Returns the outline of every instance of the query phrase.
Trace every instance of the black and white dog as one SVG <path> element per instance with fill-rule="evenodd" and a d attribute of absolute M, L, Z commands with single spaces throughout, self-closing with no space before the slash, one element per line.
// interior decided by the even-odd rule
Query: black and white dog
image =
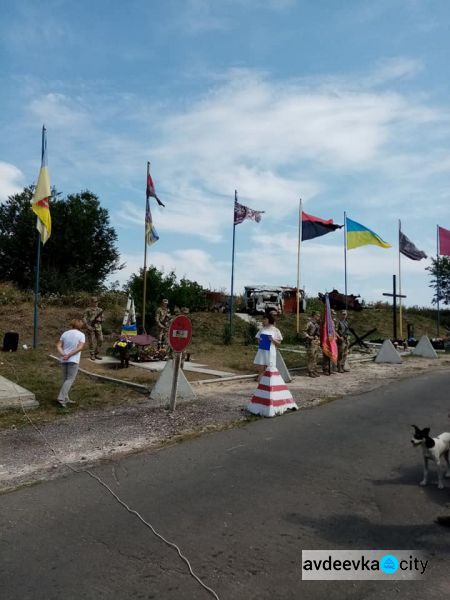
<path fill-rule="evenodd" d="M 424 465 L 423 479 L 419 485 L 426 486 L 428 482 L 428 463 L 430 460 L 436 463 L 438 475 L 438 488 L 443 490 L 444 486 L 443 479 L 445 471 L 445 477 L 450 477 L 450 465 L 449 461 L 450 439 L 450 433 L 446 432 L 441 434 L 435 438 L 429 437 L 430 428 L 419 429 L 417 426 L 413 425 L 415 431 L 411 443 L 415 446 L 422 446 Z M 446 470 L 444 463 L 446 463 Z"/>

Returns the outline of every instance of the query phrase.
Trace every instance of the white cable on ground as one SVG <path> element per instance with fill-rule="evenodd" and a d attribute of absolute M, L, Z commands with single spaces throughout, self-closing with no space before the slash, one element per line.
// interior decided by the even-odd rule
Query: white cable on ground
<path fill-rule="evenodd" d="M 147 527 L 151 530 L 153 534 L 170 547 L 175 549 L 180 557 L 188 567 L 190 575 L 208 592 L 217 600 L 221 600 L 216 592 L 202 581 L 194 572 L 188 558 L 184 556 L 179 547 L 174 543 L 168 540 L 161 534 L 135 510 L 130 508 L 101 478 L 88 469 L 84 470 L 77 469 L 60 458 L 53 447 L 39 428 L 35 424 L 30 417 L 24 407 L 20 398 L 22 410 L 27 420 L 43 439 L 45 443 L 50 449 L 57 460 L 64 466 L 68 468 L 75 473 L 79 474 L 85 473 L 94 479 L 110 493 L 120 505 L 124 507 L 129 513 L 134 515 Z M 17 374 L 13 365 L 11 365 L 14 372 L 17 379 Z"/>

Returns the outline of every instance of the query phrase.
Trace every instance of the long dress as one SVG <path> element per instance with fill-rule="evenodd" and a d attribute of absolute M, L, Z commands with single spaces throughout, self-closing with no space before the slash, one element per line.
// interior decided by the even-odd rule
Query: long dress
<path fill-rule="evenodd" d="M 271 366 L 276 367 L 276 345 L 271 341 L 274 339 L 282 341 L 282 335 L 278 328 L 272 325 L 260 329 L 255 336 L 259 341 L 258 351 L 257 352 L 253 363 L 259 365 Z"/>
<path fill-rule="evenodd" d="M 298 408 L 288 388 L 276 366 L 277 349 L 275 344 L 272 342 L 272 338 L 281 340 L 282 336 L 278 329 L 273 326 L 268 326 L 260 330 L 256 336 L 260 341 L 258 350 L 253 363 L 267 366 L 259 381 L 258 385 L 247 407 L 248 411 L 253 414 L 268 417 L 280 415 L 289 410 L 297 410 Z"/>

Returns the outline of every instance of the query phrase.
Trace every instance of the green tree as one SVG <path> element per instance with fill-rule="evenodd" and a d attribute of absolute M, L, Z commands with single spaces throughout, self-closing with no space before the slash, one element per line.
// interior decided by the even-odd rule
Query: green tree
<path fill-rule="evenodd" d="M 51 202 L 52 230 L 51 237 L 41 249 L 41 271 L 40 286 L 42 292 L 57 292 L 64 293 L 83 290 L 90 291 L 98 290 L 108 276 L 123 267 L 119 263 L 119 253 L 116 246 L 117 234 L 109 223 L 109 215 L 107 209 L 101 207 L 98 197 L 89 191 L 69 195 L 63 199 L 53 189 Z M 33 187 L 27 187 L 22 193 L 11 196 L 0 208 L 0 281 L 13 281 L 21 288 L 28 289 L 33 287 L 37 233 L 35 225 L 36 217 L 31 210 Z"/>
<path fill-rule="evenodd" d="M 440 257 L 436 259 L 432 258 L 432 264 L 425 269 L 431 273 L 432 279 L 429 287 L 435 290 L 434 296 L 432 301 L 435 305 L 439 301 L 446 305 L 450 305 L 450 257 Z"/>
<path fill-rule="evenodd" d="M 150 266 L 147 270 L 146 277 L 147 281 L 146 302 L 146 323 L 151 327 L 155 322 L 155 313 L 163 298 L 168 298 L 171 309 L 176 306 L 181 307 L 186 306 L 192 311 L 202 310 L 206 307 L 205 292 L 203 287 L 196 282 L 183 278 L 178 283 L 174 270 L 166 275 L 153 266 Z M 126 287 L 130 292 L 134 298 L 138 314 L 142 316 L 143 284 L 143 273 L 141 269 L 140 274 L 133 274 L 127 282 Z"/>

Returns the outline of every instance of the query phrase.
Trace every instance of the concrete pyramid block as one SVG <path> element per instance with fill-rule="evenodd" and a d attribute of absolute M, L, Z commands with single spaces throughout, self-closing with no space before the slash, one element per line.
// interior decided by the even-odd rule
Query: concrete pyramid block
<path fill-rule="evenodd" d="M 422 357 L 427 358 L 439 358 L 429 339 L 425 334 L 420 339 L 416 347 L 412 351 L 413 355 Z"/>
<path fill-rule="evenodd" d="M 150 394 L 150 398 L 155 401 L 155 405 L 160 406 L 164 406 L 169 403 L 171 394 L 174 368 L 173 360 L 168 360 L 157 381 Z M 186 378 L 181 368 L 180 369 L 178 375 L 177 395 L 176 396 L 177 402 L 194 400 L 196 397 L 194 392 L 190 384 Z"/>
<path fill-rule="evenodd" d="M 28 409 L 37 408 L 39 405 L 33 393 L 4 377 L 0 375 L 0 412 L 11 409 L 19 409 L 23 408 Z"/>
<path fill-rule="evenodd" d="M 401 364 L 402 360 L 399 354 L 393 345 L 390 339 L 386 339 L 383 343 L 375 359 L 375 363 Z"/>
<path fill-rule="evenodd" d="M 281 354 L 279 350 L 277 348 L 276 353 L 276 367 L 280 373 L 284 381 L 288 383 L 292 381 L 292 378 L 287 367 Z"/>

